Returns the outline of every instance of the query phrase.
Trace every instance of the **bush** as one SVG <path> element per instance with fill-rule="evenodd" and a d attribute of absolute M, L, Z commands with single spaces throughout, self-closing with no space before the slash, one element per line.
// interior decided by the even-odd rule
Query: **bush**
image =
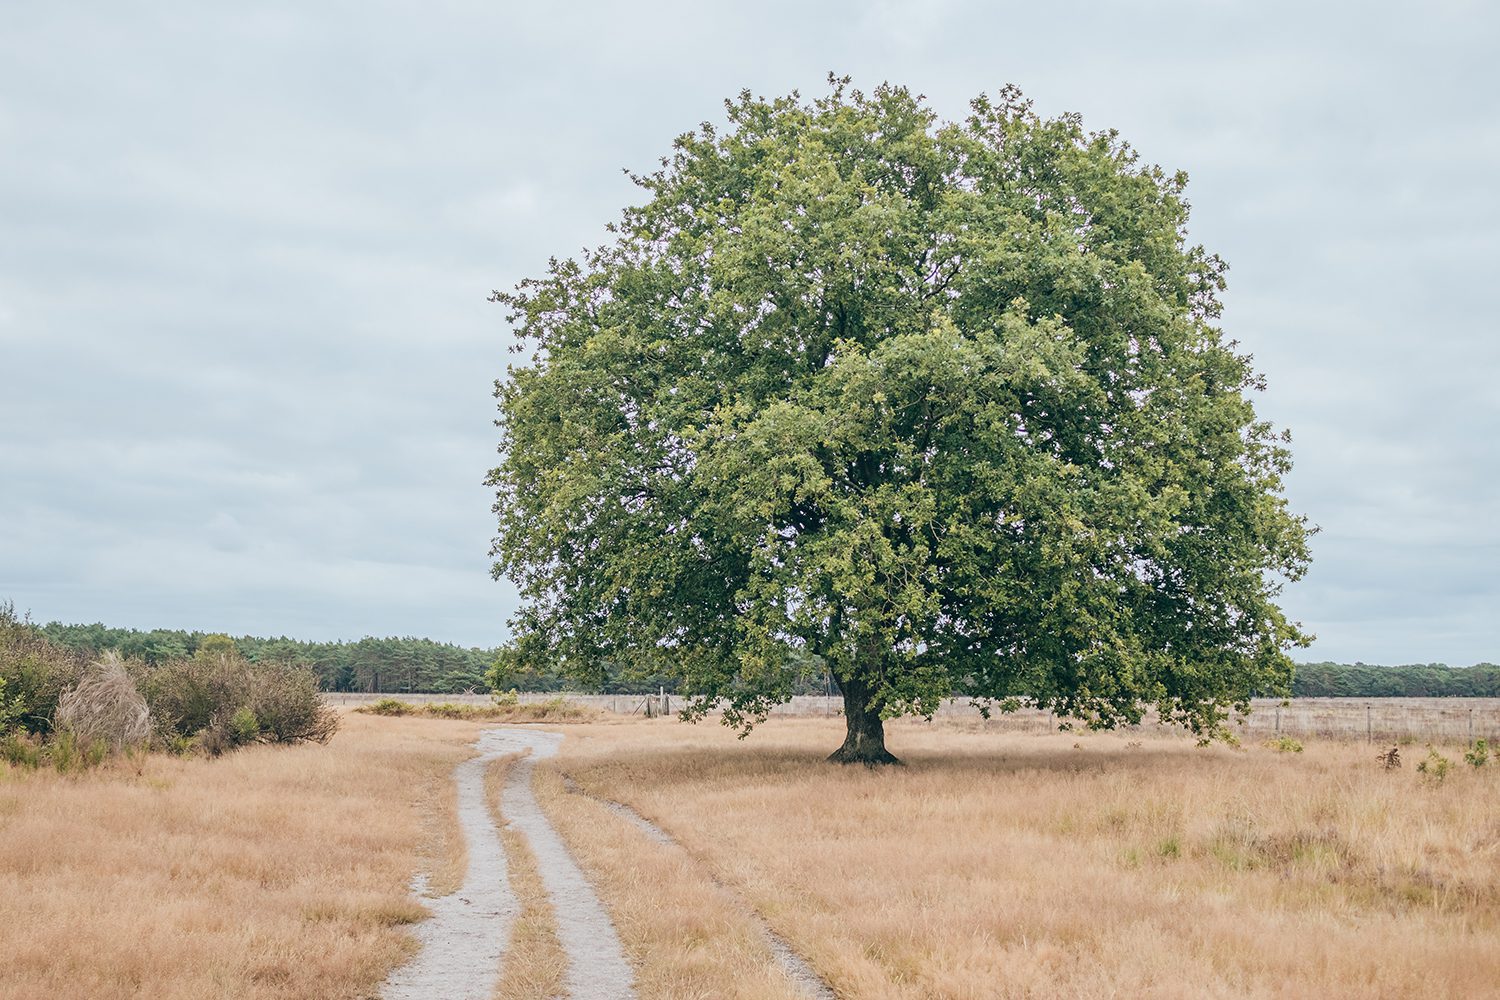
<path fill-rule="evenodd" d="M 47 639 L 33 624 L 17 617 L 11 604 L 0 602 L 0 735 L 6 738 L 0 749 L 7 760 L 31 764 L 48 757 L 62 770 L 88 765 L 100 745 L 107 752 L 151 742 L 178 754 L 195 748 L 214 755 L 253 742 L 326 742 L 338 728 L 338 714 L 322 700 L 316 675 L 306 668 L 273 661 L 249 662 L 237 653 L 228 637 L 206 636 L 196 656 L 154 662 L 126 661 L 111 652 L 90 668 L 78 654 Z M 19 726 L 27 740 L 6 732 Z"/>
<path fill-rule="evenodd" d="M 237 745 L 247 744 L 256 741 L 261 732 L 260 725 L 254 712 L 246 707 L 241 707 L 231 716 L 228 728 L 231 736 Z"/>
<path fill-rule="evenodd" d="M 322 700 L 315 675 L 306 668 L 280 662 L 248 662 L 236 654 L 223 653 L 169 661 L 147 669 L 141 686 L 155 719 L 160 743 L 180 746 L 180 738 L 198 737 L 199 748 L 214 756 L 252 742 L 327 742 L 338 729 L 338 714 Z"/>
<path fill-rule="evenodd" d="M 16 615 L 12 603 L 0 603 L 0 684 L 4 687 L 5 713 L 11 725 L 19 725 L 32 735 L 45 736 L 51 732 L 58 704 L 63 692 L 79 683 L 86 664 L 81 655 L 46 639 L 32 623 Z"/>
<path fill-rule="evenodd" d="M 265 742 L 309 742 L 326 743 L 336 732 L 339 720 L 337 712 L 323 701 L 316 676 L 311 670 L 290 664 L 271 663 L 246 664 L 247 697 L 243 705 L 258 728 L 258 739 Z"/>
<path fill-rule="evenodd" d="M 147 743 L 151 734 L 149 710 L 116 652 L 108 652 L 87 671 L 79 683 L 61 696 L 56 713 L 55 728 L 72 735 L 84 746 L 102 744 L 115 754 Z"/>
<path fill-rule="evenodd" d="M 28 767 L 34 769 L 40 766 L 42 760 L 43 752 L 40 739 L 28 734 L 23 730 L 9 732 L 0 738 L 0 757 L 10 765 Z"/>
<path fill-rule="evenodd" d="M 226 656 L 211 658 L 175 659 L 145 668 L 140 685 L 141 691 L 151 709 L 158 735 L 164 737 L 172 734 L 191 735 L 209 728 L 217 716 L 230 714 L 245 702 L 244 693 L 245 679 L 239 663 Z"/>
<path fill-rule="evenodd" d="M 1487 764 L 1490 756 L 1486 739 L 1478 739 L 1465 751 L 1464 756 L 1465 761 L 1475 768 L 1480 768 Z"/>
<path fill-rule="evenodd" d="M 1263 743 L 1267 747 L 1283 753 L 1301 753 L 1304 749 L 1303 743 L 1289 736 L 1281 736 L 1274 739 L 1267 740 Z"/>
<path fill-rule="evenodd" d="M 4 677 L 0 677 L 0 734 L 8 733 L 12 724 L 21 715 L 21 705 L 19 697 L 8 698 L 6 694 L 6 685 Z"/>
<path fill-rule="evenodd" d="M 1427 757 L 1417 764 L 1417 771 L 1427 778 L 1439 784 L 1443 782 L 1452 766 L 1452 761 L 1429 746 Z"/>
<path fill-rule="evenodd" d="M 356 710 L 365 713 L 386 716 L 402 716 L 410 714 L 417 708 L 410 703 L 391 698 L 382 698 L 369 705 Z"/>
<path fill-rule="evenodd" d="M 45 748 L 45 754 L 59 774 L 65 774 L 84 770 L 99 765 L 108 756 L 109 748 L 103 741 L 85 742 L 71 731 L 64 730 L 57 733 Z"/>

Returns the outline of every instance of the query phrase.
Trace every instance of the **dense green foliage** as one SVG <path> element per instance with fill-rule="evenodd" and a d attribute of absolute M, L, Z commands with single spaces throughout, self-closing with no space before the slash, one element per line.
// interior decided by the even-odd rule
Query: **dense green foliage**
<path fill-rule="evenodd" d="M 527 602 L 514 622 L 523 660 L 561 663 L 573 677 L 599 677 L 610 663 L 635 672 L 676 674 L 702 707 L 728 698 L 730 721 L 747 723 L 790 695 L 810 662 L 827 665 L 843 688 L 849 720 L 929 712 L 943 696 L 1024 697 L 1099 727 L 1137 719 L 1147 704 L 1201 732 L 1254 692 L 1291 693 L 1289 647 L 1305 640 L 1275 603 L 1280 584 L 1305 571 L 1307 527 L 1281 495 L 1290 453 L 1246 398 L 1260 378 L 1215 325 L 1225 265 L 1186 239 L 1185 176 L 1142 164 L 1114 133 L 1086 133 L 1076 115 L 1042 120 L 1014 90 L 974 101 L 970 118 L 945 124 L 905 88 L 883 86 L 866 95 L 836 80 L 827 98 L 727 101 L 729 125 L 681 135 L 659 171 L 636 179 L 648 198 L 612 227 L 613 241 L 496 296 L 530 356 L 498 384 L 502 459 L 488 480 L 497 489 L 496 573 L 515 581 Z"/>
<path fill-rule="evenodd" d="M 150 742 L 155 748 L 182 751 L 196 749 L 215 755 L 245 743 L 326 741 L 337 728 L 337 714 L 323 701 L 316 674 L 301 664 L 271 659 L 252 662 L 241 656 L 230 638 L 209 636 L 192 655 L 148 660 L 126 658 L 121 683 L 144 699 L 150 718 Z M 45 629 L 16 616 L 11 605 L 0 603 L 0 734 L 6 741 L 5 758 L 34 764 L 47 757 L 60 764 L 76 759 L 71 736 L 59 723 L 59 703 L 67 691 L 77 688 L 99 651 L 76 648 L 49 637 Z M 77 747 L 84 760 L 94 748 Z"/>
<path fill-rule="evenodd" d="M 464 647 L 411 637 L 367 638 L 349 642 L 305 642 L 282 637 L 272 638 L 241 636 L 232 639 L 240 655 L 250 662 L 293 662 L 310 668 L 317 676 L 322 689 L 337 691 L 401 692 L 423 691 L 442 692 L 485 690 L 484 675 L 495 659 L 497 650 Z M 48 639 L 92 657 L 108 649 L 118 650 L 123 656 L 153 664 L 193 656 L 216 641 L 215 635 L 192 631 L 158 629 L 147 631 L 107 627 L 101 624 L 73 625 L 51 622 L 39 627 Z"/>
<path fill-rule="evenodd" d="M 1294 697 L 1500 697 L 1500 665 L 1485 663 L 1460 668 L 1438 663 L 1391 666 L 1319 662 L 1298 664 L 1292 688 Z"/>

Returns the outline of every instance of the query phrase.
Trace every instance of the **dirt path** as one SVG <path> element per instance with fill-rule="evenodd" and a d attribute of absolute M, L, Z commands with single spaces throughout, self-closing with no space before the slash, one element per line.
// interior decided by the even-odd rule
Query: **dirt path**
<path fill-rule="evenodd" d="M 381 992 L 382 1000 L 425 1000 L 440 997 L 456 1000 L 490 1000 L 497 983 L 502 953 L 519 908 L 508 881 L 505 854 L 487 804 L 484 788 L 485 768 L 495 759 L 516 749 L 490 739 L 492 731 L 484 733 L 477 745 L 481 754 L 462 763 L 454 770 L 458 794 L 458 816 L 467 845 L 468 861 L 463 883 L 453 894 L 424 901 L 434 915 L 413 928 L 422 948 L 415 958 L 389 976 Z M 418 876 L 413 890 L 419 895 L 426 891 L 426 874 Z"/>
<path fill-rule="evenodd" d="M 634 997 L 633 974 L 614 928 L 598 897 L 537 802 L 532 789 L 532 772 L 536 761 L 555 755 L 561 735 L 531 730 L 509 729 L 496 731 L 514 741 L 514 749 L 528 748 L 533 752 L 512 765 L 502 799 L 502 810 L 508 821 L 526 837 L 537 860 L 540 875 L 555 909 L 558 939 L 570 958 L 565 984 L 572 1000 L 627 1000 Z"/>
<path fill-rule="evenodd" d="M 537 803 L 531 787 L 534 761 L 554 755 L 562 736 L 516 726 L 485 730 L 478 742 L 479 754 L 454 771 L 459 795 L 459 818 L 468 846 L 469 862 L 463 885 L 452 895 L 427 902 L 435 915 L 415 928 L 423 947 L 414 960 L 391 975 L 381 994 L 383 1000 L 489 1000 L 496 988 L 503 951 L 519 908 L 507 880 L 505 855 L 484 796 L 483 777 L 488 762 L 511 753 L 528 753 L 511 766 L 501 803 L 502 815 L 527 839 L 555 911 L 558 937 L 569 958 L 565 983 L 571 1000 L 634 1000 L 633 977 L 613 925 L 593 889 Z"/>
<path fill-rule="evenodd" d="M 735 892 L 711 873 L 707 873 L 709 879 L 718 891 L 754 923 L 782 972 L 807 1000 L 837 1000 L 837 996 L 804 958 L 796 952 L 786 940 L 774 932 L 762 916 Z M 691 855 L 674 837 L 626 804 L 595 796 L 585 791 L 565 773 L 562 780 L 567 791 L 594 799 L 634 825 L 655 843 Z"/>

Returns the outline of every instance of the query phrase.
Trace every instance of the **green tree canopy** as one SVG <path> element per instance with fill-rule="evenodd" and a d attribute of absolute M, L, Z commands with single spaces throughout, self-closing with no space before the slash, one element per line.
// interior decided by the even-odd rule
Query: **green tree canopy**
<path fill-rule="evenodd" d="M 1247 396 L 1260 378 L 1216 325 L 1225 264 L 1186 238 L 1185 175 L 1142 164 L 1115 132 L 1087 133 L 1076 115 L 1043 120 L 1014 88 L 976 99 L 966 120 L 946 124 L 906 88 L 884 85 L 867 95 L 833 78 L 828 96 L 726 101 L 729 124 L 682 134 L 657 172 L 635 178 L 647 200 L 623 213 L 606 244 L 495 295 L 530 355 L 497 384 L 502 458 L 487 480 L 497 491 L 496 573 L 517 583 L 526 602 L 513 623 L 523 656 L 548 657 L 584 678 L 610 662 L 677 674 L 699 713 L 727 698 L 729 723 L 747 726 L 784 698 L 811 656 L 828 665 L 843 692 L 849 736 L 834 760 L 886 762 L 882 719 L 932 710 L 955 691 L 1002 702 L 1021 697 L 1100 727 L 1138 720 L 1147 705 L 1201 733 L 1254 693 L 1287 693 L 1293 669 L 1285 649 L 1306 639 L 1274 602 L 1282 582 L 1305 571 L 1308 527 L 1285 504 L 1286 438 L 1257 417 Z"/>

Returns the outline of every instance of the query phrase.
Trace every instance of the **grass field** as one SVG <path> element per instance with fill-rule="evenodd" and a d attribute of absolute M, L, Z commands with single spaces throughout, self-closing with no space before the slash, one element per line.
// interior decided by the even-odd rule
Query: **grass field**
<path fill-rule="evenodd" d="M 1500 775 L 1458 763 L 1441 784 L 1407 766 L 1387 773 L 1363 745 L 1312 744 L 1303 753 L 1194 747 L 1189 741 L 987 733 L 962 724 L 895 724 L 890 744 L 909 766 L 879 772 L 833 768 L 820 761 L 841 736 L 837 721 L 783 720 L 740 742 L 712 725 L 689 728 L 667 721 L 579 729 L 556 763 L 594 794 L 627 802 L 685 844 L 704 870 L 743 893 L 812 962 L 841 996 L 864 998 L 1322 996 L 1353 997 L 1482 996 L 1500 992 Z M 586 851 L 606 885 L 644 867 L 654 848 L 639 842 L 622 858 Z M 624 891 L 651 893 L 665 911 L 682 911 L 677 880 L 662 878 Z"/>
<path fill-rule="evenodd" d="M 1190 740 L 989 731 L 970 720 L 891 724 L 890 744 L 908 766 L 872 772 L 822 763 L 842 735 L 839 719 L 776 719 L 742 742 L 717 725 L 609 719 L 566 727 L 560 755 L 536 767 L 537 796 L 610 909 L 644 1000 L 792 997 L 748 911 L 750 905 L 845 998 L 1427 996 L 1497 996 L 1500 981 L 1500 767 L 1471 768 L 1458 757 L 1443 781 L 1414 770 L 1425 749 L 1408 748 L 1404 767 L 1386 772 L 1363 744 L 1308 742 L 1303 753 L 1193 746 Z M 449 776 L 482 725 L 438 718 L 352 715 L 329 747 L 255 747 L 215 761 L 158 757 L 77 775 L 0 770 L 0 997 L 368 997 L 413 948 L 403 926 L 423 915 L 405 889 L 414 870 L 433 871 L 435 889 L 454 886 L 462 872 Z M 521 906 L 497 997 L 556 995 L 561 960 L 549 903 L 523 839 L 506 830 L 510 872 Z M 684 846 L 658 844 L 595 799 L 566 790 L 565 775 L 594 796 L 628 803 Z M 502 814 L 503 759 L 490 774 L 491 803 Z"/>
<path fill-rule="evenodd" d="M 351 716 L 330 746 L 256 747 L 215 760 L 149 756 L 138 767 L 123 763 L 76 775 L 0 768 L 0 998 L 293 998 L 366 996 L 413 948 L 403 926 L 424 916 L 406 889 L 414 868 L 462 871 L 453 838 L 451 772 L 480 728 L 476 725 Z"/>

